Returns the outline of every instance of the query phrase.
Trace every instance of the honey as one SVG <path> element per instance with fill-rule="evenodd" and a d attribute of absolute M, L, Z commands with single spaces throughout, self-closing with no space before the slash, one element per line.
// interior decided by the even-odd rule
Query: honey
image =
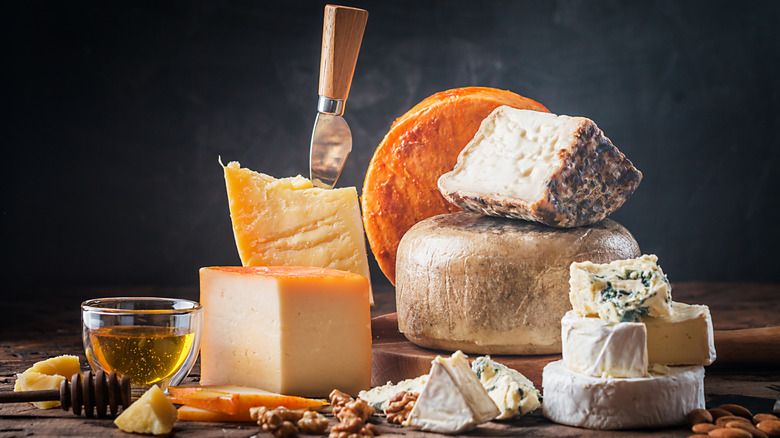
<path fill-rule="evenodd" d="M 90 361 L 96 359 L 98 367 L 106 371 L 129 376 L 132 384 L 138 386 L 148 386 L 164 380 L 172 375 L 180 368 L 187 358 L 195 338 L 195 334 L 183 328 L 146 326 L 111 326 L 88 330 L 93 354 L 86 354 Z"/>

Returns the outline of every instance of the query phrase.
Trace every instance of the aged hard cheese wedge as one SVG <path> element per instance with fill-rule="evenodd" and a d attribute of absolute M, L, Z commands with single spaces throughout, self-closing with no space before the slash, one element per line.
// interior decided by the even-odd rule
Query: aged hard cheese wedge
<path fill-rule="evenodd" d="M 80 362 L 78 356 L 68 355 L 62 355 L 37 362 L 31 367 L 24 372 L 17 375 L 17 379 L 14 385 L 14 392 L 40 390 L 59 389 L 62 380 L 68 379 L 75 374 L 80 373 Z M 47 409 L 59 407 L 60 401 L 44 401 L 31 403 L 41 409 Z"/>
<path fill-rule="evenodd" d="M 594 429 L 619 429 L 670 426 L 685 423 L 687 414 L 691 411 L 705 407 L 704 392 L 704 368 L 700 366 L 682 367 L 670 367 L 667 375 L 642 378 L 612 378 L 606 379 L 588 376 L 567 369 L 561 360 L 547 364 L 543 371 L 543 385 L 544 395 L 543 412 L 545 416 L 556 423 Z"/>
<path fill-rule="evenodd" d="M 642 322 L 647 326 L 647 346 L 650 363 L 658 363 L 666 365 L 709 365 L 716 360 L 712 321 L 708 307 L 703 305 L 691 305 L 683 303 L 673 302 L 673 315 L 654 318 L 644 318 Z"/>
<path fill-rule="evenodd" d="M 240 167 L 239 162 L 231 162 L 224 168 L 229 204 L 235 239 L 243 266 L 310 266 L 345 270 L 370 278 L 364 235 L 356 189 L 352 187 L 327 190 L 314 187 L 310 180 L 300 176 L 278 179 Z"/>
<path fill-rule="evenodd" d="M 154 385 L 135 401 L 118 416 L 114 421 L 117 427 L 126 432 L 133 433 L 160 435 L 170 434 L 177 417 L 177 411 L 171 401 L 169 401 L 161 389 L 158 386 Z"/>
<path fill-rule="evenodd" d="M 445 198 L 462 208 L 485 214 L 535 221 L 557 227 L 576 227 L 596 223 L 618 209 L 633 194 L 643 176 L 590 119 L 557 115 L 502 106 L 495 109 L 481 124 L 474 137 L 462 151 L 453 170 L 441 176 L 437 185 Z"/>
<path fill-rule="evenodd" d="M 460 212 L 431 218 L 417 224 L 408 231 L 399 245 L 396 295 L 399 329 L 411 341 L 424 347 L 481 354 L 540 354 L 561 352 L 561 319 L 569 308 L 569 267 L 572 262 L 590 259 L 605 263 L 614 260 L 636 257 L 641 254 L 634 238 L 624 227 L 608 219 L 592 226 L 569 229 L 555 229 L 535 223 L 485 216 L 469 212 Z"/>
<path fill-rule="evenodd" d="M 201 385 L 243 385 L 283 394 L 309 397 L 326 396 L 335 388 L 353 395 L 370 387 L 371 361 L 371 344 L 369 290 L 368 279 L 350 272 L 320 268 L 273 266 L 269 267 L 213 267 L 200 269 L 201 291 L 200 300 L 203 306 L 204 318 L 201 352 Z"/>
<path fill-rule="evenodd" d="M 501 413 L 496 419 L 503 420 L 526 414 L 539 408 L 541 404 L 541 393 L 535 388 L 530 380 L 517 371 L 494 361 L 488 356 L 483 356 L 473 360 L 472 369 L 477 376 L 490 397 L 498 407 Z"/>
<path fill-rule="evenodd" d="M 439 356 L 433 361 L 429 379 L 425 385 L 407 419 L 405 425 L 419 428 L 425 431 L 454 434 L 462 432 L 473 428 L 477 425 L 495 418 L 500 412 L 471 369 L 465 355 L 457 350 L 450 358 L 443 358 Z"/>
<path fill-rule="evenodd" d="M 545 107 L 537 102 L 509 91 L 483 87 L 466 87 L 439 92 L 425 99 L 396 120 L 376 150 L 368 168 L 362 192 L 362 203 L 366 233 L 373 253 L 380 267 L 391 283 L 395 284 L 396 252 L 400 240 L 406 231 L 417 222 L 435 215 L 459 211 L 457 207 L 446 201 L 437 189 L 437 181 L 440 176 L 453 168 L 460 152 L 473 137 L 483 119 L 495 108 L 502 105 L 538 111 L 548 111 Z"/>
<path fill-rule="evenodd" d="M 656 255 L 644 255 L 635 259 L 617 260 L 607 264 L 589 261 L 572 264 L 570 268 L 570 300 L 573 310 L 583 316 L 598 316 L 606 321 L 619 322 L 639 321 L 646 317 L 668 316 L 672 314 L 671 285 L 658 264 Z"/>
<path fill-rule="evenodd" d="M 588 376 L 625 378 L 649 376 L 648 367 L 647 329 L 643 323 L 609 323 L 598 318 L 577 316 L 573 311 L 568 311 L 561 321 L 562 326 L 563 362 L 568 369 Z"/>

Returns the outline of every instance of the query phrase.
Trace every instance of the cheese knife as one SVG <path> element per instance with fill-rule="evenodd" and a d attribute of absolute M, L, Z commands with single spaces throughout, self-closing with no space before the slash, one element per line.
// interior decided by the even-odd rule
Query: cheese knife
<path fill-rule="evenodd" d="M 334 187 L 352 147 L 352 135 L 348 125 L 342 116 L 349 91 L 368 15 L 368 12 L 362 9 L 326 4 L 324 16 L 317 111 L 311 139 L 310 154 L 310 179 L 315 186 L 329 189 Z"/>

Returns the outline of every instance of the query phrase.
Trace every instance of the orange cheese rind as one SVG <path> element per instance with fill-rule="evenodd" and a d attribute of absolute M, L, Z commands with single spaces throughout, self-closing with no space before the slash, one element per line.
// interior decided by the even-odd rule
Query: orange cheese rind
<path fill-rule="evenodd" d="M 441 175 L 453 169 L 460 152 L 476 133 L 483 119 L 499 106 L 506 105 L 516 108 L 549 112 L 542 104 L 509 91 L 485 87 L 466 87 L 439 92 L 425 99 L 396 120 L 376 150 L 369 165 L 362 192 L 362 206 L 364 226 L 371 250 L 386 277 L 395 285 L 395 261 L 398 244 L 407 230 L 417 222 L 436 215 L 461 211 L 458 207 L 446 201 L 438 190 L 437 181 Z"/>
<path fill-rule="evenodd" d="M 317 409 L 328 404 L 326 400 L 300 397 L 275 393 L 245 386 L 229 385 L 212 385 L 196 386 L 176 386 L 168 388 L 170 402 L 183 405 L 178 410 L 178 419 L 196 421 L 252 421 L 250 414 L 250 408 L 262 406 L 272 408 L 283 406 L 289 409 L 297 409 L 302 408 Z"/>

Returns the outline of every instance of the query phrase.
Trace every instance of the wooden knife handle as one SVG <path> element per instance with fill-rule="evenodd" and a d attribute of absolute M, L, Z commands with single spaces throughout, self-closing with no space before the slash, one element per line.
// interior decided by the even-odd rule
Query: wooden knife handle
<path fill-rule="evenodd" d="M 368 15 L 368 11 L 362 9 L 333 5 L 326 5 L 324 16 L 322 45 L 319 86 L 319 95 L 335 99 L 347 100 Z"/>
<path fill-rule="evenodd" d="M 751 364 L 780 365 L 780 325 L 767 327 L 733 330 L 715 330 L 714 339 L 717 358 L 715 364 Z"/>

